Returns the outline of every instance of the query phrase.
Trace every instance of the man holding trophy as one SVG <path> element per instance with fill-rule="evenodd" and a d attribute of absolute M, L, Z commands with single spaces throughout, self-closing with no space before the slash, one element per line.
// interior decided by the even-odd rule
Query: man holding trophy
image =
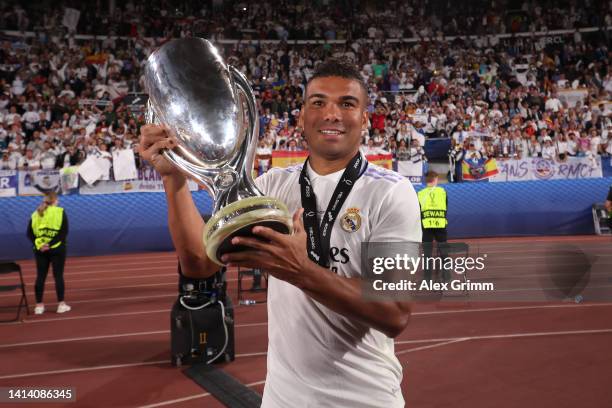
<path fill-rule="evenodd" d="M 402 407 L 404 403 L 400 387 L 402 368 L 394 354 L 393 339 L 409 324 L 410 304 L 403 302 L 375 302 L 366 300 L 361 293 L 361 242 L 421 242 L 419 202 L 411 183 L 397 174 L 371 164 L 359 152 L 362 130 L 367 128 L 367 90 L 358 70 L 347 61 L 331 59 L 321 64 L 308 83 L 299 122 L 311 151 L 304 166 L 270 170 L 253 182 L 250 177 L 258 134 L 254 98 L 244 77 L 223 62 L 214 47 L 204 39 L 185 39 L 168 42 L 150 57 L 146 72 L 153 124 L 141 128 L 140 154 L 162 175 L 167 199 L 170 232 L 185 276 L 202 278 L 214 275 L 222 265 L 262 269 L 270 274 L 268 294 L 269 341 L 263 407 Z M 204 225 L 187 186 L 187 175 L 206 187 L 215 200 L 214 216 Z"/>

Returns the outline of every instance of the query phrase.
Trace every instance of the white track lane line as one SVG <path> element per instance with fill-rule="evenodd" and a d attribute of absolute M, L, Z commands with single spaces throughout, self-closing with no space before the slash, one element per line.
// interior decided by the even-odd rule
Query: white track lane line
<path fill-rule="evenodd" d="M 160 330 L 162 331 L 139 332 L 128 333 L 108 335 L 93 336 L 72 338 L 64 338 L 31 342 L 26 342 L 6 344 L 0 344 L 0 349 L 5 348 L 9 348 L 27 346 L 46 344 L 65 343 L 70 342 L 85 341 L 101 339 L 118 338 L 125 337 L 160 334 L 166 334 L 170 333 L 170 330 Z M 236 324 L 235 328 L 247 327 L 262 326 L 267 325 L 267 321 L 266 323 L 258 323 Z"/>
<path fill-rule="evenodd" d="M 65 282 L 68 284 L 79 282 L 94 282 L 105 281 L 112 280 L 110 281 L 119 280 L 148 278 L 165 277 L 174 277 L 177 279 L 176 282 L 178 285 L 178 275 L 175 273 L 170 273 L 168 274 L 139 275 L 130 276 L 114 277 L 93 278 L 83 279 L 65 279 Z M 239 280 L 236 278 L 230 278 L 225 280 L 228 282 L 231 282 Z"/>
<path fill-rule="evenodd" d="M 125 368 L 152 365 L 162 364 L 166 365 L 170 364 L 170 360 L 157 360 L 159 361 L 143 362 L 131 363 L 110 365 L 94 366 L 78 368 L 46 371 L 25 373 L 11 374 L 0 376 L 0 380 L 9 379 L 13 379 L 31 377 L 45 375 L 52 375 L 63 374 L 87 371 L 92 371 L 108 369 Z M 258 353 L 236 354 L 235 358 L 244 358 L 256 355 L 263 355 L 268 354 L 265 352 Z"/>
<path fill-rule="evenodd" d="M 135 260 L 148 260 L 160 258 L 161 259 L 172 259 L 176 260 L 178 256 L 173 252 L 168 253 L 162 252 L 151 252 L 150 255 L 144 254 L 131 254 L 105 255 L 89 257 L 75 256 L 69 256 L 67 259 L 67 263 L 89 263 L 112 262 L 117 262 Z M 14 261 L 16 262 L 25 264 L 34 265 L 35 261 L 32 259 L 23 259 Z"/>
<path fill-rule="evenodd" d="M 162 364 L 169 363 L 167 360 L 161 360 L 159 361 L 143 362 L 111 365 L 95 366 L 78 368 L 70 369 L 36 372 L 16 374 L 12 374 L 8 375 L 0 376 L 0 380 L 7 379 L 13 379 L 22 378 L 45 375 L 53 375 L 71 373 L 89 371 L 94 371 L 99 370 L 120 368 L 135 367 L 141 366 Z"/>
<path fill-rule="evenodd" d="M 178 262 L 176 259 L 172 260 L 152 260 L 150 259 L 146 261 L 130 261 L 132 260 L 117 262 L 104 262 L 104 260 L 98 261 L 96 262 L 92 261 L 91 263 L 85 264 L 71 262 L 69 257 L 65 265 L 65 269 L 94 269 L 97 267 L 114 267 L 130 266 L 153 265 L 157 264 L 166 263 L 172 266 L 177 266 Z M 22 266 L 22 271 L 26 270 L 29 272 L 36 272 L 36 264 L 27 264 Z"/>
<path fill-rule="evenodd" d="M 417 343 L 440 342 L 461 339 L 467 339 L 471 340 L 484 339 L 510 338 L 521 337 L 546 336 L 578 334 L 591 334 L 612 333 L 612 329 L 596 329 L 594 330 L 584 330 L 564 331 L 544 332 L 522 333 L 514 333 L 497 335 L 467 336 L 447 338 L 419 339 L 403 340 L 395 341 L 395 344 L 410 344 Z M 162 330 L 158 331 L 139 332 L 105 335 L 70 338 L 63 338 L 51 340 L 43 340 L 32 342 L 25 342 L 5 344 L 0 344 L 0 349 L 39 345 L 64 343 L 73 342 L 126 337 L 150 335 L 163 334 L 169 334 L 170 330 Z M 265 325 L 257 323 L 249 325 Z M 244 326 L 236 325 L 236 327 L 246 327 Z"/>
<path fill-rule="evenodd" d="M 163 406 L 173 405 L 179 403 L 201 398 L 212 395 L 209 393 L 204 393 L 200 394 L 197 394 L 181 398 L 170 400 L 164 401 L 157 403 L 141 406 L 137 408 L 155 408 Z M 265 380 L 260 381 L 249 383 L 244 386 L 251 387 L 259 385 L 265 384 Z"/>
<path fill-rule="evenodd" d="M 605 334 L 612 333 L 612 328 L 607 329 L 587 330 L 562 331 L 546 332 L 515 333 L 513 333 L 494 335 L 469 336 L 434 339 L 419 339 L 411 340 L 397 341 L 394 343 L 399 345 L 404 344 L 410 344 L 434 342 L 445 342 L 457 340 L 467 341 L 468 340 L 488 340 L 499 339 L 522 338 L 536 337 L 555 336 L 575 335 L 592 334 Z"/>
<path fill-rule="evenodd" d="M 502 307 L 480 308 L 445 310 L 440 310 L 420 312 L 415 312 L 411 314 L 414 316 L 439 315 L 461 313 L 484 312 L 509 311 L 521 310 L 542 309 L 574 308 L 591 307 L 612 307 L 612 303 L 583 303 L 581 304 L 571 304 L 549 305 L 541 305 L 519 306 Z"/>
<path fill-rule="evenodd" d="M 471 340 L 481 340 L 536 337 L 568 335 L 593 334 L 612 333 L 612 329 L 603 329 L 599 330 L 586 330 L 568 331 L 546 332 L 518 333 L 513 333 L 497 335 L 475 336 L 462 337 L 438 339 L 426 339 L 402 341 L 395 342 L 395 344 L 409 344 L 429 342 L 441 342 L 438 344 L 421 347 L 414 349 L 401 351 L 399 354 L 404 354 L 409 352 L 423 350 L 437 347 L 449 344 Z M 162 361 L 146 362 L 101 366 L 85 367 L 81 368 L 29 373 L 13 374 L 0 376 L 0 380 L 5 379 L 12 379 L 44 375 L 68 373 L 128 367 L 169 363 L 166 360 L 160 360 Z M 257 356 L 267 354 L 264 352 L 239 354 L 235 357 L 244 357 Z M 158 332 L 149 332 L 153 334 Z"/>
<path fill-rule="evenodd" d="M 584 303 L 580 304 L 542 305 L 482 308 L 440 310 L 420 312 L 414 312 L 411 316 L 430 316 L 463 313 L 489 312 L 506 311 L 530 310 L 535 309 L 581 308 L 590 307 L 612 307 L 612 303 Z M 50 318 L 38 318 L 21 322 L 8 322 L 1 325 L 0 327 L 12 325 L 44 323 L 67 320 L 75 320 L 97 318 L 115 317 L 170 312 L 171 309 L 166 309 L 149 310 L 141 311 L 101 314 L 89 314 L 74 316 L 66 316 Z M 238 324 L 234 327 L 247 327 L 268 325 L 267 322 L 259 322 L 255 323 Z"/>
<path fill-rule="evenodd" d="M 431 345 L 424 346 L 418 347 L 411 349 L 406 350 L 398 351 L 395 352 L 396 355 L 400 355 L 413 352 L 429 349 L 440 347 L 451 344 L 461 342 L 468 340 L 468 338 L 457 338 L 459 339 L 451 340 Z"/>
<path fill-rule="evenodd" d="M 82 304 L 104 302 L 116 302 L 134 300 L 151 299 L 155 299 L 169 297 L 177 297 L 176 291 L 172 293 L 156 295 L 138 296 L 111 298 L 90 299 L 84 300 L 67 300 L 67 303 L 71 304 Z M 57 305 L 57 301 L 52 303 L 45 303 L 45 305 Z"/>
<path fill-rule="evenodd" d="M 175 284 L 179 285 L 178 284 L 178 275 L 174 273 L 161 273 L 163 274 L 147 275 L 121 276 L 119 277 L 97 278 L 81 279 L 73 279 L 63 280 L 69 285 L 78 282 L 91 282 L 110 281 L 130 279 L 155 278 L 163 278 L 172 277 L 176 278 Z M 10 295 L 2 295 L 2 297 L 21 296 L 21 293 L 14 293 Z M 237 282 L 239 278 L 231 278 L 224 280 L 227 282 Z M 27 293 L 31 293 L 29 289 Z M 70 288 L 67 290 L 70 291 Z"/>
<path fill-rule="evenodd" d="M 122 338 L 126 337 L 143 336 L 162 334 L 167 334 L 171 331 L 167 330 L 158 331 L 138 332 L 117 334 L 96 336 L 80 337 L 38 341 L 7 344 L 0 344 L 0 349 L 4 349 L 8 348 L 28 346 L 63 343 L 103 339 Z"/>
<path fill-rule="evenodd" d="M 46 318 L 31 320 L 26 320 L 22 322 L 10 322 L 5 325 L 27 324 L 42 323 L 70 320 L 90 319 L 95 318 L 99 318 L 129 316 L 170 312 L 172 309 L 167 308 L 165 309 L 149 310 L 145 311 L 125 312 L 116 313 L 100 314 L 69 316 L 64 315 L 63 317 Z"/>
<path fill-rule="evenodd" d="M 121 274 L 113 276 L 106 275 L 112 273 L 114 274 L 126 272 L 127 273 L 135 271 L 146 271 L 163 270 L 167 271 L 169 269 L 165 267 L 161 267 L 151 266 L 153 267 L 131 268 L 126 268 L 110 270 L 105 269 L 101 270 L 85 272 L 66 273 L 63 278 L 68 281 L 81 281 L 79 280 L 72 280 L 71 278 L 73 277 L 85 275 L 105 275 L 106 279 L 125 279 Z M 28 276 L 24 276 L 24 280 L 28 281 L 36 278 L 36 275 Z M 175 270 L 172 270 L 173 273 L 162 274 L 169 276 L 171 275 L 179 277 Z M 0 280 L 8 280 L 10 279 L 15 280 L 15 277 L 2 277 Z"/>
<path fill-rule="evenodd" d="M 176 279 L 170 282 L 150 284 L 132 285 L 118 286 L 104 287 L 100 287 L 70 288 L 70 293 L 89 291 L 93 291 L 112 290 L 121 289 L 144 288 L 148 287 L 171 286 L 169 285 L 176 286 L 177 284 Z M 5 295 L 0 295 L 0 299 L 8 297 L 21 296 L 21 293 Z M 26 292 L 27 295 L 34 295 L 34 291 L 29 289 Z M 50 284 L 45 288 L 54 288 L 53 282 L 49 282 Z"/>

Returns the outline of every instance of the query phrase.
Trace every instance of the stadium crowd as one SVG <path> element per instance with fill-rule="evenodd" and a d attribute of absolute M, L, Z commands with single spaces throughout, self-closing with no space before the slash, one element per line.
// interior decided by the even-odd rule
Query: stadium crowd
<path fill-rule="evenodd" d="M 570 156 L 612 155 L 612 127 L 609 104 L 612 80 L 609 69 L 608 31 L 582 33 L 577 30 L 548 42 L 547 37 L 521 37 L 499 38 L 492 33 L 548 28 L 612 25 L 612 6 L 606 2 L 590 1 L 591 7 L 578 7 L 576 2 L 557 2 L 555 7 L 544 7 L 542 2 L 519 2 L 522 19 L 512 19 L 500 11 L 507 2 L 465 2 L 476 6 L 450 13 L 439 12 L 442 2 L 412 2 L 397 13 L 391 3 L 382 11 L 356 7 L 344 14 L 340 6 L 317 2 L 305 9 L 303 3 L 281 2 L 276 8 L 237 2 L 224 2 L 229 9 L 197 8 L 198 2 L 157 2 L 149 3 L 129 1 L 112 14 L 94 18 L 89 15 L 96 7 L 83 7 L 76 33 L 106 35 L 98 39 L 78 39 L 60 29 L 61 12 L 43 14 L 31 4 L 0 6 L 0 29 L 36 30 L 35 37 L 4 36 L 0 49 L 0 169 L 47 169 L 79 164 L 90 154 L 111 160 L 113 151 L 132 148 L 136 155 L 139 127 L 145 122 L 141 103 L 131 96 L 144 92 L 142 69 L 148 55 L 168 38 L 201 35 L 215 38 L 346 39 L 343 43 L 306 44 L 241 42 L 219 45 L 227 61 L 245 73 L 251 81 L 260 109 L 260 138 L 258 148 L 258 167 L 266 169 L 272 150 L 302 151 L 308 147 L 296 125 L 304 87 L 317 63 L 330 56 L 350 58 L 359 66 L 369 89 L 370 128 L 363 136 L 363 151 L 367 154 L 390 153 L 398 160 L 426 161 L 423 147 L 428 138 L 451 137 L 454 157 L 491 157 L 504 158 L 539 157 L 563 160 Z M 388 41 L 398 36 L 419 37 L 419 42 Z M 447 40 L 441 34 L 479 34 Z M 109 37 L 105 34 L 128 35 L 124 38 Z"/>
<path fill-rule="evenodd" d="M 198 37 L 222 39 L 256 39 L 289 40 L 312 39 L 343 40 L 365 38 L 373 39 L 426 37 L 456 35 L 478 35 L 608 26 L 612 25 L 609 3 L 604 0 L 571 0 L 549 1 L 523 0 L 462 0 L 450 2 L 446 0 L 411 0 L 379 2 L 360 0 L 284 0 L 252 2 L 241 0 L 211 1 L 185 0 L 129 0 L 125 2 L 86 0 L 62 1 L 63 6 L 77 8 L 81 13 L 75 31 L 80 34 L 152 37 L 176 37 L 189 34 Z M 48 0 L 21 2 L 14 0 L 0 3 L 0 26 L 11 30 L 50 31 L 61 29 L 64 10 L 60 7 L 49 7 L 52 2 Z"/>

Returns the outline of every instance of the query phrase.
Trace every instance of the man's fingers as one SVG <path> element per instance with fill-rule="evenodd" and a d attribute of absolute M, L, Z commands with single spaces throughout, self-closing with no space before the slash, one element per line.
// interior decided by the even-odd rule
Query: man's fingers
<path fill-rule="evenodd" d="M 297 210 L 296 211 L 293 216 L 293 233 L 296 234 L 300 233 L 304 231 L 305 231 L 303 220 L 303 216 L 304 210 L 305 209 L 301 208 Z"/>
<path fill-rule="evenodd" d="M 167 139 L 160 140 L 154 143 L 147 149 L 142 152 L 143 157 L 147 160 L 154 162 L 157 160 L 161 159 L 160 153 L 164 149 L 172 149 L 176 147 L 176 140 L 172 139 L 167 138 Z"/>
<path fill-rule="evenodd" d="M 155 143 L 161 140 L 171 138 L 171 134 L 165 127 L 158 125 L 145 125 L 141 127 L 141 137 L 140 143 L 144 150 L 146 150 Z"/>
<path fill-rule="evenodd" d="M 272 242 L 281 243 L 285 239 L 286 235 L 278 232 L 268 227 L 257 226 L 252 229 L 254 234 L 267 240 Z"/>
<path fill-rule="evenodd" d="M 233 245 L 240 245 L 250 247 L 261 251 L 265 251 L 269 252 L 275 249 L 268 243 L 256 238 L 240 237 L 235 237 L 231 240 Z"/>

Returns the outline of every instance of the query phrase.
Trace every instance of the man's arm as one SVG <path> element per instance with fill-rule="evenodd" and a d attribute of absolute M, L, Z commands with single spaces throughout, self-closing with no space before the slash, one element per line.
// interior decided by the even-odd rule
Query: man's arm
<path fill-rule="evenodd" d="M 182 273 L 187 277 L 198 278 L 205 278 L 211 276 L 219 270 L 220 266 L 210 260 L 206 254 L 203 240 L 204 222 L 194 202 L 185 177 L 181 175 L 170 175 L 163 178 L 164 187 L 168 206 L 168 223 L 171 236 L 181 264 Z"/>
<path fill-rule="evenodd" d="M 168 136 L 163 127 L 159 126 L 148 125 L 141 128 L 140 151 L 141 157 L 151 163 L 162 176 L 168 207 L 168 221 L 170 233 L 181 265 L 182 272 L 185 276 L 195 278 L 205 278 L 211 276 L 219 270 L 220 266 L 209 259 L 206 254 L 203 242 L 203 235 L 204 223 L 189 191 L 186 177 L 160 154 L 162 149 L 171 149 L 176 147 L 176 141 Z"/>
<path fill-rule="evenodd" d="M 342 277 L 312 262 L 306 254 L 306 236 L 302 219 L 303 208 L 295 213 L 293 218 L 294 230 L 293 235 L 281 234 L 265 227 L 255 227 L 252 231 L 266 241 L 253 238 L 235 237 L 231 243 L 249 246 L 254 250 L 224 255 L 222 259 L 231 266 L 240 266 L 263 269 L 275 277 L 299 288 L 315 300 L 337 313 L 359 320 L 391 337 L 395 337 L 401 333 L 408 324 L 412 305 L 408 302 L 375 302 L 366 300 L 362 295 L 362 279 Z"/>
<path fill-rule="evenodd" d="M 338 275 L 327 269 L 323 268 L 311 261 L 308 269 L 314 269 L 305 273 L 304 286 L 300 288 L 313 299 L 339 314 L 362 321 L 371 327 L 384 333 L 389 337 L 396 338 L 405 328 L 409 322 L 411 310 L 411 302 L 378 302 L 365 300 L 362 291 L 362 280 L 358 278 L 348 278 Z"/>

